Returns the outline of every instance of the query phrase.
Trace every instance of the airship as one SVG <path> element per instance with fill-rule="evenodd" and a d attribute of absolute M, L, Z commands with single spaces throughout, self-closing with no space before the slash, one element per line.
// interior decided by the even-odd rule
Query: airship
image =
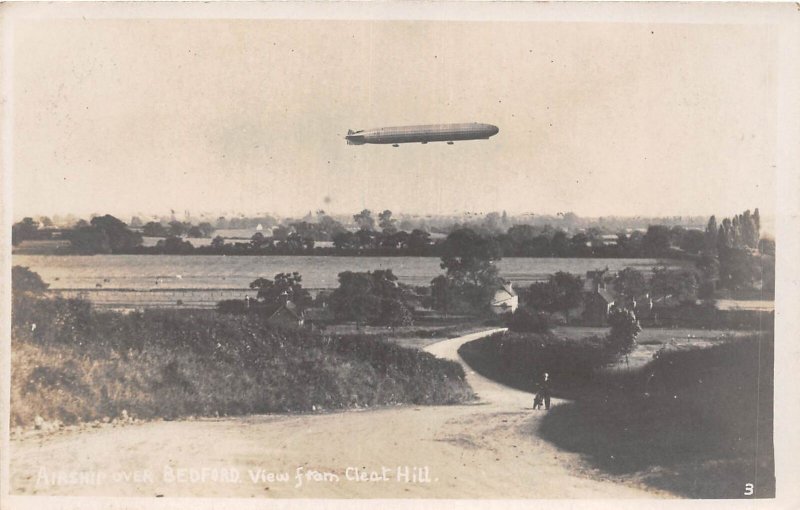
<path fill-rule="evenodd" d="M 499 132 L 499 128 L 495 125 L 473 122 L 475 123 L 443 124 L 390 127 L 354 131 L 349 129 L 346 138 L 348 145 L 378 144 L 390 144 L 397 148 L 402 143 L 417 143 L 426 144 L 430 142 L 446 142 L 451 145 L 456 141 L 487 139 Z"/>

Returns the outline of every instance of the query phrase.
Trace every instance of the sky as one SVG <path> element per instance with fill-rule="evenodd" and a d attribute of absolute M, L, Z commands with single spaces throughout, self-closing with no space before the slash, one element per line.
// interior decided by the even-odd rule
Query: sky
<path fill-rule="evenodd" d="M 767 215 L 774 213 L 776 149 L 776 37 L 767 26 L 617 23 L 115 19 L 66 19 L 18 21 L 13 36 L 13 216 L 106 213 L 119 215 L 216 212 L 299 214 L 318 209 L 347 214 L 366 208 L 416 214 L 506 211 L 510 214 L 574 212 L 582 216 L 627 216 L 728 215 L 757 207 Z M 489 140 L 393 147 L 377 145 L 347 146 L 343 137 L 349 129 L 451 122 L 484 122 L 499 126 L 500 133 Z"/>

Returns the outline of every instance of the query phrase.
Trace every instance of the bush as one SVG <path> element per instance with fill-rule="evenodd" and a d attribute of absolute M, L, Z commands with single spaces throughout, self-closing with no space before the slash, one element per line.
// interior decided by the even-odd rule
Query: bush
<path fill-rule="evenodd" d="M 302 330 L 280 330 L 270 327 L 259 314 L 225 315 L 212 311 L 184 310 L 155 310 L 126 314 L 94 311 L 81 300 L 29 300 L 26 309 L 14 309 L 12 340 L 12 424 L 29 425 L 37 414 L 49 420 L 58 419 L 66 423 L 118 415 L 123 408 L 139 418 L 224 415 L 279 412 L 307 412 L 312 410 L 411 403 L 416 404 L 446 404 L 466 401 L 473 397 L 459 363 L 435 358 L 426 352 L 397 346 L 377 338 L 326 336 Z"/>
<path fill-rule="evenodd" d="M 22 266 L 13 266 L 12 271 L 12 289 L 15 294 L 24 293 L 29 293 L 39 295 L 45 292 L 50 285 L 44 282 L 38 274 L 32 271 L 28 267 Z"/>
<path fill-rule="evenodd" d="M 537 312 L 526 307 L 520 307 L 507 319 L 507 326 L 511 331 L 518 332 L 523 332 L 544 333 L 549 331 L 552 327 L 549 315 L 543 312 Z"/>
<path fill-rule="evenodd" d="M 633 351 L 636 346 L 636 338 L 641 331 L 641 327 L 633 312 L 622 308 L 615 308 L 608 314 L 608 321 L 611 328 L 607 338 L 607 348 L 610 355 L 619 357 L 628 355 Z"/>
<path fill-rule="evenodd" d="M 218 302 L 216 306 L 217 311 L 221 313 L 230 314 L 235 314 L 239 315 L 244 314 L 248 312 L 248 308 L 246 300 L 230 299 L 232 300 L 223 300 Z"/>
<path fill-rule="evenodd" d="M 462 357 L 475 371 L 488 378 L 525 391 L 532 391 L 536 382 L 544 372 L 550 373 L 554 393 L 564 396 L 592 380 L 597 369 L 606 365 L 611 361 L 608 355 L 605 338 L 591 337 L 578 340 L 562 339 L 550 333 L 540 334 L 527 334 L 507 332 L 497 334 L 462 345 L 458 352 Z"/>
<path fill-rule="evenodd" d="M 545 438 L 562 448 L 583 454 L 596 467 L 615 474 L 640 472 L 648 484 L 692 498 L 741 498 L 744 478 L 755 485 L 755 497 L 774 497 L 775 491 L 773 449 L 774 337 L 770 334 L 735 339 L 709 348 L 658 351 L 652 362 L 640 369 L 598 375 L 575 403 L 555 407 L 544 419 L 540 430 Z"/>

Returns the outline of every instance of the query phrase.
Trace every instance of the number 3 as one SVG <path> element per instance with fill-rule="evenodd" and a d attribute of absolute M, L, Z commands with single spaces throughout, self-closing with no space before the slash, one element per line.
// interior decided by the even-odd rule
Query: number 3
<path fill-rule="evenodd" d="M 749 496 L 753 495 L 753 491 L 754 487 L 752 483 L 746 483 L 745 486 L 745 490 L 744 494 L 745 496 Z"/>

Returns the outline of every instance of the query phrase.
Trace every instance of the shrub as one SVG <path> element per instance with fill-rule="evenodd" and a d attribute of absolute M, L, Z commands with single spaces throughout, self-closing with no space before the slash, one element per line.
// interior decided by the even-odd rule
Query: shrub
<path fill-rule="evenodd" d="M 232 299 L 230 300 L 223 300 L 218 302 L 216 306 L 217 311 L 221 313 L 230 314 L 244 314 L 248 312 L 247 302 L 244 300 Z"/>
<path fill-rule="evenodd" d="M 49 285 L 44 282 L 38 274 L 32 271 L 28 267 L 22 266 L 13 266 L 12 271 L 12 289 L 15 294 L 24 293 L 29 293 L 39 295 L 46 291 Z"/>
<path fill-rule="evenodd" d="M 636 345 L 636 338 L 641 330 L 641 327 L 633 312 L 629 310 L 621 308 L 615 308 L 608 314 L 608 322 L 611 327 L 610 331 L 607 337 L 607 348 L 611 356 L 626 356 L 632 352 Z"/>
<path fill-rule="evenodd" d="M 507 319 L 507 325 L 510 330 L 516 332 L 522 332 L 545 333 L 551 329 L 551 322 L 548 314 L 541 312 L 537 312 L 526 307 L 520 307 Z"/>
<path fill-rule="evenodd" d="M 739 337 L 712 347 L 659 351 L 652 362 L 640 369 L 599 374 L 574 403 L 556 407 L 544 418 L 540 430 L 543 436 L 560 447 L 582 454 L 596 467 L 615 474 L 640 472 L 648 484 L 692 498 L 742 498 L 742 479 L 753 480 L 756 497 L 774 497 L 775 491 L 773 449 L 774 339 L 771 333 L 749 337 Z"/>
<path fill-rule="evenodd" d="M 591 337 L 578 340 L 562 339 L 550 333 L 538 334 L 506 332 L 497 334 L 462 345 L 458 352 L 471 368 L 484 376 L 516 388 L 532 392 L 535 383 L 544 372 L 548 372 L 551 376 L 554 392 L 564 395 L 593 379 L 596 370 L 609 362 L 605 339 L 598 337 Z"/>
<path fill-rule="evenodd" d="M 30 300 L 27 308 L 14 310 L 12 341 L 12 424 L 28 425 L 37 414 L 49 420 L 58 418 L 66 423 L 117 415 L 123 409 L 140 418 L 282 412 L 397 404 L 445 404 L 467 401 L 473 397 L 460 365 L 418 350 L 404 348 L 373 337 L 326 336 L 302 330 L 280 330 L 270 327 L 259 314 L 231 315 L 204 310 L 155 310 L 126 314 L 94 311 L 81 300 Z"/>

